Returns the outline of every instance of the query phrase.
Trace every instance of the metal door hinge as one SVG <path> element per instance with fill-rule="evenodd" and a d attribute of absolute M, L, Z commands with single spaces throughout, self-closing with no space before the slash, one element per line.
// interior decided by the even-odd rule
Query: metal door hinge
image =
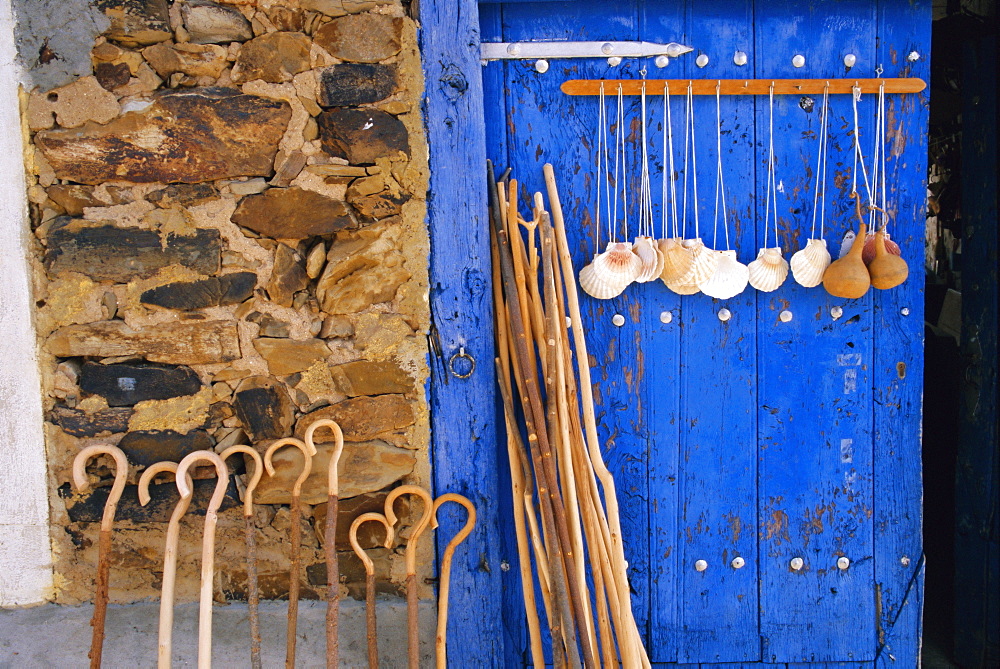
<path fill-rule="evenodd" d="M 674 42 L 663 44 L 641 41 L 530 41 L 526 42 L 505 42 L 491 43 L 485 42 L 481 44 L 481 57 L 484 61 L 510 59 L 602 58 L 648 57 L 663 56 L 675 58 L 685 53 L 691 52 L 694 48 Z"/>

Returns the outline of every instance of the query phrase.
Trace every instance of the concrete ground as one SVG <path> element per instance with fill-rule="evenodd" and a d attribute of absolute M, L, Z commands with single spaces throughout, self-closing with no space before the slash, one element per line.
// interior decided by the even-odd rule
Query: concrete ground
<path fill-rule="evenodd" d="M 0 668 L 71 668 L 89 666 L 87 655 L 90 646 L 92 605 L 69 607 L 49 604 L 30 608 L 0 610 Z M 137 604 L 109 606 L 103 655 L 103 667 L 112 668 L 156 667 L 159 608 L 158 601 Z M 250 667 L 247 607 L 243 602 L 213 607 L 213 668 Z M 406 608 L 404 600 L 379 599 L 378 614 L 380 666 L 386 669 L 406 666 L 407 651 Z M 297 631 L 296 666 L 306 668 L 325 667 L 325 602 L 300 601 Z M 364 602 L 342 601 L 339 633 L 340 667 L 367 667 Z M 265 669 L 284 665 L 287 602 L 262 602 L 260 609 L 262 640 L 262 663 Z M 176 606 L 172 646 L 174 667 L 197 666 L 198 605 L 194 603 Z M 432 667 L 436 621 L 434 604 L 421 603 L 421 667 Z"/>

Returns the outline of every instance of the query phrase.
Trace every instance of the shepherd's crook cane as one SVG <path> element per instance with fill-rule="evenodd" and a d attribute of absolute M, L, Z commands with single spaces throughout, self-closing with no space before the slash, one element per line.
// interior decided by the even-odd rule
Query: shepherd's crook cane
<path fill-rule="evenodd" d="M 187 472 L 194 462 L 206 461 L 215 466 L 218 478 L 213 494 L 207 506 L 202 546 L 201 584 L 199 622 L 198 669 L 210 669 L 212 660 L 211 648 L 212 644 L 212 609 L 213 603 L 215 530 L 217 522 L 217 512 L 222 503 L 229 483 L 228 470 L 222 458 L 212 451 L 202 450 L 190 453 L 181 460 L 176 473 L 176 484 L 182 497 L 189 497 L 194 493 L 188 484 Z"/>
<path fill-rule="evenodd" d="M 393 528 L 383 514 L 368 512 L 360 515 L 353 521 L 349 531 L 349 540 L 353 550 L 363 563 L 366 573 L 366 621 L 368 660 L 370 669 L 378 669 L 377 629 L 376 616 L 375 585 L 375 571 L 373 562 L 357 541 L 357 532 L 361 524 L 370 521 L 378 521 L 386 527 L 386 538 L 383 546 L 390 550 L 394 537 Z"/>
<path fill-rule="evenodd" d="M 295 659 L 298 599 L 299 595 L 301 527 L 301 512 L 300 503 L 301 487 L 311 471 L 314 448 L 295 438 L 283 438 L 271 444 L 264 455 L 264 465 L 270 477 L 275 475 L 272 459 L 275 452 L 285 446 L 292 445 L 302 451 L 304 459 L 303 469 L 293 486 L 291 497 L 290 514 L 290 530 L 291 555 L 288 615 L 286 637 L 286 669 L 294 669 Z"/>
<path fill-rule="evenodd" d="M 225 462 L 232 454 L 241 453 L 249 456 L 256 463 L 253 472 L 245 488 L 244 501 L 245 537 L 247 552 L 248 594 L 248 612 L 251 642 L 250 646 L 251 664 L 252 669 L 262 669 L 260 650 L 261 641 L 258 610 L 259 606 L 259 597 L 257 577 L 257 562 L 255 536 L 256 532 L 253 519 L 253 493 L 261 478 L 264 470 L 261 456 L 257 451 L 245 445 L 233 445 L 223 451 L 220 456 Z"/>
<path fill-rule="evenodd" d="M 416 580 L 416 555 L 417 541 L 429 524 L 433 511 L 433 499 L 428 491 L 415 485 L 403 485 L 391 491 L 385 500 L 385 517 L 393 526 L 398 521 L 392 505 L 398 497 L 407 494 L 417 495 L 424 503 L 423 513 L 413 528 L 405 550 L 406 580 L 407 594 L 408 662 L 409 669 L 419 669 L 419 605 Z"/>
<path fill-rule="evenodd" d="M 304 436 L 305 443 L 316 453 L 316 449 L 313 437 L 317 429 L 328 426 L 334 436 L 335 442 L 328 466 L 328 503 L 325 527 L 324 545 L 327 565 L 327 608 L 326 617 L 327 669 L 334 669 L 338 666 L 339 644 L 338 624 L 339 620 L 339 563 L 335 543 L 339 502 L 339 479 L 338 466 L 344 445 L 343 434 L 339 424 L 329 419 L 321 419 L 312 423 L 307 429 Z"/>
<path fill-rule="evenodd" d="M 444 503 L 453 502 L 460 504 L 467 510 L 467 516 L 466 523 L 447 545 L 444 552 L 441 565 L 441 578 L 439 587 L 437 632 L 435 648 L 437 669 L 447 669 L 446 650 L 446 641 L 448 614 L 448 602 L 451 564 L 456 547 L 460 544 L 471 534 L 476 522 L 476 508 L 469 499 L 456 493 L 445 493 L 437 498 L 433 505 L 432 529 L 438 527 L 437 514 L 439 509 Z"/>
<path fill-rule="evenodd" d="M 115 478 L 103 511 L 100 531 L 96 586 L 93 616 L 91 622 L 93 629 L 91 646 L 89 654 L 91 669 L 98 669 L 101 665 L 106 613 L 109 594 L 109 582 L 111 539 L 112 527 L 118 502 L 124 489 L 128 473 L 128 463 L 124 452 L 115 446 L 107 445 L 91 445 L 80 451 L 75 458 L 73 464 L 73 477 L 77 490 L 81 493 L 88 492 L 90 485 L 85 469 L 87 463 L 92 456 L 103 454 L 111 455 L 115 462 Z"/>
<path fill-rule="evenodd" d="M 177 555 L 180 521 L 189 508 L 193 496 L 180 496 L 169 520 L 165 541 L 158 638 L 158 669 L 171 669 L 172 634 Z M 143 471 L 138 484 L 138 496 L 141 505 L 145 506 L 150 501 L 149 486 L 153 478 L 162 472 L 171 472 L 176 476 L 178 463 L 165 461 L 151 465 Z M 193 482 L 188 474 L 188 487 L 193 486 Z"/>

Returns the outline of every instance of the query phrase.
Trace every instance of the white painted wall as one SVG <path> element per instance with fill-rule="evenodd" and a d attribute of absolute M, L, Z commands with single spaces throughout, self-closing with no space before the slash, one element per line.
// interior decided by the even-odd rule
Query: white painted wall
<path fill-rule="evenodd" d="M 17 91 L 19 73 L 15 58 L 14 23 L 10 0 L 0 0 L 0 606 L 13 606 L 37 603 L 48 599 L 52 590 L 52 568 L 41 397 L 29 275 L 27 239 L 29 234 Z"/>

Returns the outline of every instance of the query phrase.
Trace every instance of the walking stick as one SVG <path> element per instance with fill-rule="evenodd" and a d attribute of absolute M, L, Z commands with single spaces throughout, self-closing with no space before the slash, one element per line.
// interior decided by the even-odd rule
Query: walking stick
<path fill-rule="evenodd" d="M 272 461 L 273 454 L 282 447 L 291 445 L 299 449 L 303 454 L 304 460 L 303 469 L 293 486 L 290 509 L 290 534 L 291 552 L 288 616 L 286 638 L 286 669 L 294 669 L 295 659 L 298 603 L 300 584 L 301 519 L 300 497 L 302 485 L 311 472 L 312 456 L 316 453 L 314 448 L 295 438 L 283 438 L 269 445 L 264 457 L 264 464 L 269 476 L 274 476 L 275 472 Z"/>
<path fill-rule="evenodd" d="M 189 508 L 192 497 L 182 495 L 175 506 L 168 523 L 165 543 L 158 636 L 158 669 L 171 669 L 172 634 L 177 555 L 180 525 L 180 521 Z M 143 471 L 138 483 L 138 496 L 141 505 L 145 506 L 150 501 L 149 486 L 153 478 L 162 472 L 172 472 L 175 476 L 179 466 L 175 462 L 166 461 L 152 464 Z M 188 487 L 193 486 L 193 482 L 188 474 Z"/>
<path fill-rule="evenodd" d="M 394 526 L 398 519 L 393 508 L 394 501 L 402 495 L 410 494 L 418 496 L 424 503 L 423 513 L 413 528 L 405 550 L 407 601 L 408 661 L 409 669 L 419 669 L 419 605 L 416 580 L 416 555 L 417 541 L 428 525 L 433 513 L 433 499 L 428 491 L 416 485 L 403 485 L 391 491 L 385 500 L 385 518 Z"/>
<path fill-rule="evenodd" d="M 106 614 L 109 595 L 109 588 L 111 537 L 112 528 L 118 502 L 124 489 L 128 473 L 128 463 L 124 452 L 115 446 L 107 445 L 91 445 L 80 451 L 74 459 L 72 472 L 75 485 L 80 494 L 89 491 L 90 485 L 85 469 L 90 458 L 102 454 L 110 455 L 115 460 L 115 478 L 103 511 L 99 537 L 99 547 L 96 586 L 93 616 L 91 622 L 93 629 L 91 646 L 89 654 L 91 669 L 97 669 L 101 666 Z"/>
<path fill-rule="evenodd" d="M 433 505 L 433 514 L 432 527 L 437 527 L 437 514 L 439 509 L 444 503 L 453 502 L 460 504 L 467 510 L 467 518 L 465 524 L 446 546 L 442 559 L 438 603 L 438 614 L 437 631 L 435 645 L 437 669 L 447 669 L 446 644 L 448 613 L 448 602 L 451 564 L 456 547 L 460 544 L 471 534 L 476 522 L 476 508 L 469 499 L 459 494 L 453 493 L 445 493 L 437 498 Z"/>
<path fill-rule="evenodd" d="M 318 428 L 327 427 L 333 432 L 335 444 L 328 466 L 328 504 L 325 528 L 324 546 L 327 565 L 327 580 L 328 584 L 326 622 L 327 658 L 327 669 L 335 669 L 338 665 L 339 643 L 338 625 L 339 621 L 339 563 L 335 543 L 339 502 L 339 477 L 338 466 L 344 445 L 343 434 L 339 424 L 329 419 L 321 419 L 314 422 L 307 428 L 304 438 L 306 445 L 316 452 L 313 436 Z"/>
<path fill-rule="evenodd" d="M 382 514 L 370 512 L 359 515 L 352 523 L 349 533 L 349 541 L 355 553 L 363 563 L 366 573 L 366 621 L 368 660 L 370 669 L 378 669 L 377 629 L 376 616 L 375 585 L 375 574 L 374 565 L 372 561 L 359 544 L 357 540 L 357 531 L 361 524 L 370 521 L 377 521 L 384 525 L 387 533 L 384 545 L 387 549 L 391 548 L 394 535 L 392 526 Z"/>
<path fill-rule="evenodd" d="M 198 661 L 198 669 L 210 669 L 212 661 L 212 608 L 213 602 L 215 530 L 217 522 L 217 512 L 222 503 L 229 483 L 227 467 L 221 457 L 212 451 L 203 450 L 190 453 L 181 460 L 176 473 L 176 484 L 182 497 L 190 497 L 194 494 L 188 483 L 187 472 L 194 462 L 205 461 L 215 466 L 218 478 L 216 485 L 207 507 L 202 545 L 201 586 L 200 593 Z"/>
<path fill-rule="evenodd" d="M 251 642 L 250 651 L 252 669 L 262 669 L 260 650 L 261 641 L 259 621 L 259 600 L 255 530 L 253 518 L 253 493 L 261 478 L 264 470 L 261 456 L 257 451 L 247 445 L 233 445 L 223 451 L 220 456 L 224 462 L 233 454 L 240 453 L 250 456 L 256 464 L 245 490 L 244 501 L 245 537 L 247 552 L 248 595 L 248 612 Z"/>

